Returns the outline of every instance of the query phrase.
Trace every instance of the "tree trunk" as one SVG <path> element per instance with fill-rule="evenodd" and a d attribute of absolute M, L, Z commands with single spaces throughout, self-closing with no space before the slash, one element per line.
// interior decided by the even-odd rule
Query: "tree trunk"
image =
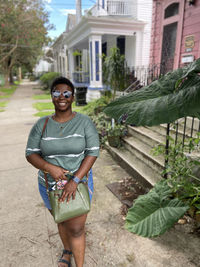
<path fill-rule="evenodd" d="M 12 71 L 12 69 L 10 69 L 9 77 L 10 85 L 14 84 L 13 76 Z"/>
<path fill-rule="evenodd" d="M 8 68 L 4 70 L 5 83 L 5 87 L 10 87 L 10 68 Z"/>

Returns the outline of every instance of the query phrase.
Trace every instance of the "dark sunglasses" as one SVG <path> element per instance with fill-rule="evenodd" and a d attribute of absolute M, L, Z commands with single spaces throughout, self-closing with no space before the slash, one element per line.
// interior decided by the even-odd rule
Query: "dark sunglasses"
<path fill-rule="evenodd" d="M 53 91 L 52 93 L 52 97 L 56 97 L 57 98 L 62 94 L 65 98 L 69 98 L 72 94 L 72 92 L 70 91 L 65 91 L 62 93 L 59 91 Z"/>

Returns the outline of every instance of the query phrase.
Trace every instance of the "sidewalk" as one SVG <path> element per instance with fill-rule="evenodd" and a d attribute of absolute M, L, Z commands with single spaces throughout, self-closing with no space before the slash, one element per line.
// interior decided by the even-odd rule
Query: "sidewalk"
<path fill-rule="evenodd" d="M 37 170 L 25 161 L 24 153 L 28 134 L 33 124 L 38 119 L 32 115 L 36 112 L 32 107 L 34 100 L 30 97 L 35 93 L 34 84 L 26 82 L 21 85 L 13 95 L 5 112 L 0 113 L 0 145 L 1 149 L 0 168 L 0 267 L 39 267 L 56 267 L 58 258 L 62 250 L 62 245 L 58 235 L 57 227 L 48 211 L 44 207 L 37 189 Z M 121 204 L 118 200 L 105 186 L 106 184 L 118 181 L 129 175 L 115 163 L 106 151 L 102 151 L 100 157 L 93 168 L 95 187 L 94 197 L 91 210 L 86 225 L 87 242 L 85 266 L 90 267 L 168 267 L 181 267 L 185 266 L 189 267 L 200 266 L 200 257 L 199 253 L 200 243 L 200 238 L 188 233 L 185 226 L 177 225 L 163 236 L 153 239 L 143 238 L 130 233 L 123 228 L 124 222 L 120 213 Z"/>

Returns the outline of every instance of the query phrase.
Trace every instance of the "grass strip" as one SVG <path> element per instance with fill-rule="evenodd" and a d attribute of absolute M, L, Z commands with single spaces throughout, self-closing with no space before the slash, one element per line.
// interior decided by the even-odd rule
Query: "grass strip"
<path fill-rule="evenodd" d="M 38 100 L 49 99 L 50 100 L 51 99 L 51 95 L 49 94 L 43 94 L 39 95 L 35 95 L 32 97 L 34 100 Z"/>
<path fill-rule="evenodd" d="M 39 111 L 48 110 L 54 110 L 54 106 L 52 102 L 36 102 L 38 103 L 34 103 L 33 106 L 33 107 Z"/>
<path fill-rule="evenodd" d="M 2 101 L 4 102 L 0 102 L 0 107 L 6 107 L 6 106 L 8 102 L 6 101 Z"/>
<path fill-rule="evenodd" d="M 54 113 L 53 109 L 52 111 L 41 111 L 34 114 L 34 116 L 39 117 L 48 116 L 54 114 Z"/>

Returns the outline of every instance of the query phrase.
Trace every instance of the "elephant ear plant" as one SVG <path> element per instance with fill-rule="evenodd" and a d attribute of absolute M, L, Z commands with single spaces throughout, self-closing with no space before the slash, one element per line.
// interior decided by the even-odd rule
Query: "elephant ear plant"
<path fill-rule="evenodd" d="M 126 124 L 133 124 L 137 126 L 151 126 L 173 122 L 178 119 L 187 116 L 197 117 L 200 118 L 200 58 L 188 66 L 168 73 L 160 78 L 160 79 L 141 89 L 119 98 L 110 103 L 104 110 L 107 115 L 119 121 L 125 121 Z M 174 224 L 189 208 L 188 202 L 180 199 L 173 189 L 173 184 L 167 180 L 161 179 L 148 194 L 139 197 L 135 202 L 132 208 L 129 209 L 126 220 L 126 228 L 130 231 L 146 237 L 154 237 L 162 234 Z M 200 198 L 199 194 L 195 197 Z"/>

